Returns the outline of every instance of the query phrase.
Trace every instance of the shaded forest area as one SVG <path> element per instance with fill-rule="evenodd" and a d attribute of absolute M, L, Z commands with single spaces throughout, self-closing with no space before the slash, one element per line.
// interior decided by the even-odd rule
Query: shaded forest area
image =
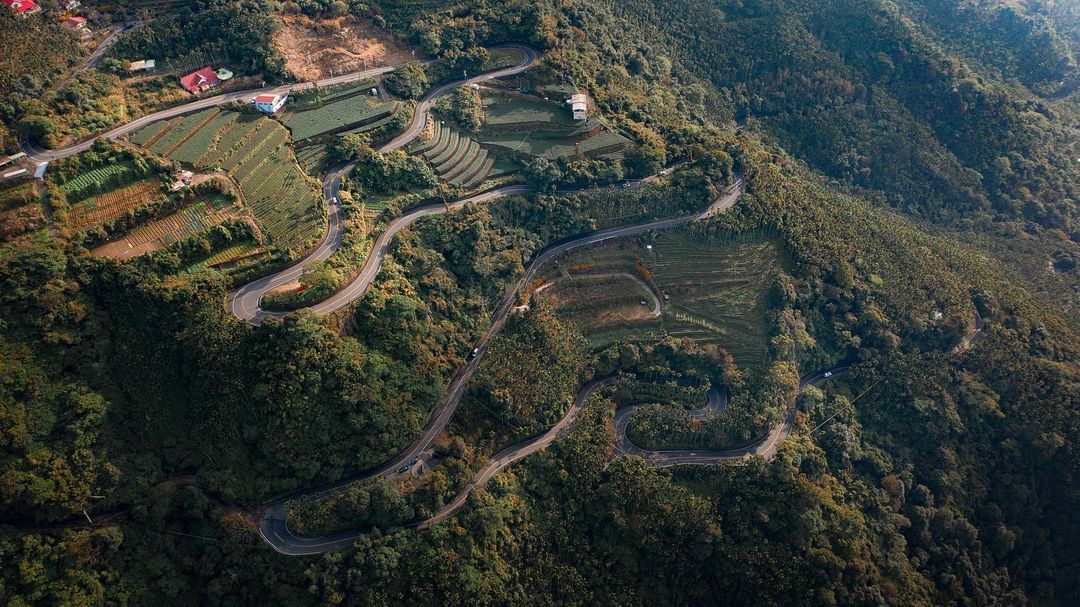
<path fill-rule="evenodd" d="M 1066 605 L 1080 602 L 1077 542 L 1078 337 L 1069 316 L 979 250 L 921 229 L 918 220 L 1029 231 L 1041 237 L 1074 234 L 1076 170 L 1064 154 L 1070 104 L 1041 101 L 1011 74 L 1007 59 L 996 65 L 1003 78 L 962 60 L 958 42 L 913 28 L 906 2 L 546 2 L 513 0 L 454 7 L 380 1 L 365 5 L 398 33 L 436 55 L 514 39 L 546 49 L 538 71 L 585 86 L 606 118 L 638 140 L 642 163 L 690 162 L 671 184 L 608 195 L 514 197 L 428 220 L 401 234 L 374 288 L 351 310 L 327 321 L 305 312 L 255 328 L 235 321 L 222 306 L 229 285 L 215 272 L 171 276 L 152 258 L 122 263 L 92 259 L 57 238 L 0 250 L 0 595 L 6 604 L 301 605 L 707 604 L 822 605 Z M 770 356 L 781 377 L 846 361 L 857 364 L 850 375 L 803 394 L 795 429 L 775 461 L 728 467 L 658 470 L 610 453 L 612 402 L 594 396 L 568 438 L 500 474 L 460 515 L 426 532 L 387 529 L 361 538 L 353 550 L 300 560 L 278 556 L 256 536 L 249 511 L 269 497 L 336 478 L 383 460 L 414 438 L 479 333 L 495 300 L 542 246 L 616 218 L 670 215 L 701 207 L 726 179 L 725 156 L 744 172 L 749 191 L 730 212 L 695 227 L 705 233 L 768 232 L 791 262 L 770 293 Z M 648 352 L 617 345 L 585 361 L 576 336 L 536 315 L 515 326 L 472 396 L 525 426 L 554 416 L 578 374 L 665 363 L 676 367 L 718 360 L 717 382 L 754 381 L 745 418 L 775 415 L 786 386 L 745 377 L 712 354 L 673 342 Z M 540 392 L 513 366 L 542 343 L 569 349 L 551 392 Z M 512 437 L 478 412 L 477 435 L 494 449 Z M 971 349 L 961 347 L 977 312 L 987 325 Z M 1046 82 L 1059 73 L 1052 57 L 1032 76 Z M 79 527 L 84 510 L 98 525 Z M 733 133 L 732 118 L 751 126 Z"/>

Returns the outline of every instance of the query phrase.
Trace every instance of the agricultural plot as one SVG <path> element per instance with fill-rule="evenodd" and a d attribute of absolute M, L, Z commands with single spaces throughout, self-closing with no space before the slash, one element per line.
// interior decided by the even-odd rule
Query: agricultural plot
<path fill-rule="evenodd" d="M 200 170 L 225 170 L 239 185 L 244 203 L 274 244 L 283 247 L 296 247 L 321 235 L 324 225 L 324 219 L 319 190 L 299 166 L 290 146 L 289 132 L 279 123 L 266 117 L 241 116 L 233 112 L 213 113 L 217 110 L 209 110 L 186 117 L 158 133 L 157 138 L 144 139 L 152 150 L 163 150 L 170 159 L 187 163 Z M 141 135 L 142 129 L 132 137 Z"/>
<path fill-rule="evenodd" d="M 198 164 L 202 158 L 214 145 L 216 140 L 237 121 L 239 114 L 232 112 L 223 112 L 214 117 L 203 127 L 192 133 L 185 142 L 174 149 L 169 155 L 170 159 L 194 165 Z"/>
<path fill-rule="evenodd" d="M 314 109 L 293 113 L 283 117 L 284 122 L 291 132 L 294 140 L 300 141 L 324 134 L 333 133 L 378 121 L 391 115 L 396 110 L 396 104 L 392 102 L 380 102 L 367 96 L 357 95 L 328 103 Z"/>
<path fill-rule="evenodd" d="M 587 157 L 611 156 L 620 154 L 633 146 L 632 142 L 621 135 L 605 130 L 588 137 L 566 137 L 548 133 L 530 133 L 526 136 L 516 134 L 510 135 L 482 135 L 481 140 L 485 145 L 496 146 L 514 152 L 536 157 L 543 157 L 550 160 L 575 154 Z"/>
<path fill-rule="evenodd" d="M 444 126 L 436 121 L 434 134 L 431 140 L 413 146 L 413 152 L 421 155 L 431 164 L 440 179 L 456 187 L 471 189 L 478 187 L 488 178 L 494 165 L 494 158 L 472 138 L 450 127 Z"/>
<path fill-rule="evenodd" d="M 592 347 L 600 348 L 618 341 L 652 341 L 663 337 L 663 327 L 659 318 L 653 315 L 654 305 L 653 296 L 640 284 L 626 276 L 594 276 L 573 273 L 571 278 L 561 278 L 535 296 L 550 298 L 556 305 L 560 316 L 574 323 L 587 337 Z"/>
<path fill-rule="evenodd" d="M 121 185 L 131 181 L 138 175 L 138 171 L 132 163 L 115 163 L 90 170 L 75 177 L 63 183 L 60 188 L 67 196 L 69 200 L 79 200 L 110 186 Z"/>
<path fill-rule="evenodd" d="M 123 238 L 96 248 L 90 252 L 93 256 L 121 259 L 129 259 L 167 246 L 176 242 L 203 232 L 222 222 L 236 217 L 235 211 L 229 207 L 213 201 L 202 201 L 187 207 L 162 219 L 150 222 L 131 231 Z"/>
<path fill-rule="evenodd" d="M 659 233 L 650 252 L 638 239 L 591 248 L 572 255 L 560 263 L 574 275 L 623 271 L 649 278 L 663 297 L 663 311 L 660 321 L 664 333 L 678 338 L 689 337 L 701 343 L 715 343 L 729 351 L 741 367 L 755 367 L 765 363 L 768 337 L 766 294 L 780 265 L 778 252 L 773 242 L 762 239 L 739 239 L 733 242 L 710 242 L 686 230 Z M 619 339 L 650 339 L 656 332 L 644 321 L 634 323 L 619 315 L 619 310 L 645 299 L 640 287 L 632 291 L 635 300 L 611 283 L 582 283 L 578 285 L 561 283 L 544 291 L 544 295 L 558 298 L 560 312 L 577 322 L 592 342 L 600 345 Z M 627 289 L 633 289 L 634 283 L 626 282 Z"/>
<path fill-rule="evenodd" d="M 329 158 L 326 145 L 318 144 L 320 145 L 313 145 L 298 149 L 296 152 L 298 163 L 305 172 L 311 175 L 317 175 L 325 164 Z"/>
<path fill-rule="evenodd" d="M 157 136 L 153 143 L 148 144 L 148 149 L 153 152 L 164 156 L 168 156 L 204 125 L 220 113 L 220 109 L 212 108 L 183 116 L 166 131 Z"/>
<path fill-rule="evenodd" d="M 72 229 L 81 230 L 117 219 L 129 211 L 165 197 L 157 178 L 151 178 L 92 197 L 73 206 L 68 215 L 68 224 Z"/>
<path fill-rule="evenodd" d="M 574 121 L 568 108 L 556 102 L 529 97 L 494 93 L 490 93 L 484 97 L 485 121 L 478 137 L 483 145 L 501 148 L 514 153 L 550 159 L 576 154 L 585 157 L 617 157 L 634 145 L 629 139 L 609 130 L 597 118 L 590 118 L 584 121 Z"/>
<path fill-rule="evenodd" d="M 554 126 L 571 127 L 576 126 L 572 117 L 566 108 L 557 103 L 535 99 L 497 95 L 489 95 L 483 99 L 485 114 L 485 124 L 491 126 L 498 126 L 531 124 L 539 127 L 546 124 Z"/>

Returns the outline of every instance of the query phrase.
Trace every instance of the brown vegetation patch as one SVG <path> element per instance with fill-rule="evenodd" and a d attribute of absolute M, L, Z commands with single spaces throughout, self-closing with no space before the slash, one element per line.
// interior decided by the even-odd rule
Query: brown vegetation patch
<path fill-rule="evenodd" d="M 73 207 L 69 213 L 69 226 L 75 230 L 82 230 L 95 225 L 99 225 L 118 218 L 128 211 L 153 201 L 161 196 L 160 182 L 155 177 L 131 185 L 98 195 Z"/>
<path fill-rule="evenodd" d="M 407 61 L 413 57 L 411 52 L 398 44 L 385 32 L 353 16 L 317 20 L 299 15 L 284 16 L 284 26 L 273 35 L 273 44 L 285 59 L 286 68 L 300 80 L 314 80 L 329 77 L 332 70 L 335 75 Z"/>

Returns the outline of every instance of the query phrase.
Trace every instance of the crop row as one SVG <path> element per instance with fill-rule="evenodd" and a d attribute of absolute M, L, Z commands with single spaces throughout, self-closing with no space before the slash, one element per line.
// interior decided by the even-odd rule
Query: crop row
<path fill-rule="evenodd" d="M 206 121 L 210 119 L 220 111 L 216 108 L 212 108 L 184 116 L 162 136 L 149 146 L 150 151 L 165 156 L 175 147 L 181 144 L 191 133 L 197 129 Z"/>
<path fill-rule="evenodd" d="M 111 185 L 119 185 L 129 180 L 137 174 L 135 167 L 129 163 L 117 163 L 96 168 L 78 175 L 62 184 L 60 189 L 71 199 L 78 199 L 102 190 Z"/>
<path fill-rule="evenodd" d="M 392 112 L 393 103 L 376 102 L 365 96 L 355 96 L 324 105 L 318 108 L 297 113 L 288 120 L 288 127 L 295 140 L 299 141 L 319 135 L 341 130 L 361 122 L 377 120 Z"/>
<path fill-rule="evenodd" d="M 161 120 L 152 123 L 140 129 L 131 135 L 130 142 L 136 145 L 143 146 L 148 144 L 166 129 L 172 126 L 171 121 Z"/>
<path fill-rule="evenodd" d="M 328 154 L 326 150 L 326 145 L 314 145 L 303 148 L 297 151 L 297 160 L 305 172 L 312 175 L 316 174 L 328 158 Z"/>
<path fill-rule="evenodd" d="M 231 217 L 231 213 L 221 210 L 214 209 L 212 205 L 201 202 L 190 206 L 159 220 L 148 223 L 133 230 L 125 236 L 125 240 L 134 247 L 147 243 L 156 241 L 163 245 L 167 245 L 204 231 Z"/>
<path fill-rule="evenodd" d="M 79 230 L 95 225 L 99 225 L 117 218 L 121 216 L 128 211 L 153 201 L 161 195 L 160 184 L 155 177 L 147 180 L 97 196 L 87 200 L 72 208 L 69 217 L 69 222 L 72 228 Z"/>
<path fill-rule="evenodd" d="M 233 154 L 237 151 L 259 131 L 269 125 L 270 121 L 262 118 L 249 121 L 241 117 L 220 134 L 213 149 L 209 150 L 199 161 L 197 166 L 204 167 L 220 166 Z"/>
<path fill-rule="evenodd" d="M 279 245 L 294 246 L 321 234 L 323 224 L 319 194 L 294 160 L 288 146 L 279 146 L 244 179 L 240 183 L 246 201 L 270 238 Z"/>
<path fill-rule="evenodd" d="M 169 155 L 170 159 L 195 165 L 213 148 L 217 139 L 224 130 L 230 128 L 240 114 L 232 112 L 225 112 L 219 114 L 190 135 L 185 142 L 172 151 Z"/>
<path fill-rule="evenodd" d="M 425 157 L 429 157 L 433 154 L 437 154 L 444 149 L 453 130 L 443 127 L 440 122 L 436 121 L 434 125 L 434 130 L 432 138 L 430 140 L 418 142 L 412 149 L 415 153 L 423 153 Z"/>

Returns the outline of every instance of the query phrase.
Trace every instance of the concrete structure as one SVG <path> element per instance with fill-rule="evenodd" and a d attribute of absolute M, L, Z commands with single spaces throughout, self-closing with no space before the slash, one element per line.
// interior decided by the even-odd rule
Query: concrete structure
<path fill-rule="evenodd" d="M 209 65 L 196 71 L 181 77 L 179 82 L 183 88 L 194 94 L 210 89 L 220 84 L 220 80 L 213 70 Z"/>
<path fill-rule="evenodd" d="M 220 81 L 225 81 L 230 80 L 234 76 L 233 72 L 225 68 L 220 68 L 214 72 L 215 74 Z"/>
<path fill-rule="evenodd" d="M 287 99 L 286 95 L 278 94 L 262 94 L 253 98 L 253 105 L 261 112 L 271 114 L 278 112 L 285 103 Z"/>
<path fill-rule="evenodd" d="M 144 59 L 146 60 L 141 60 L 129 62 L 128 70 L 133 72 L 140 71 L 153 71 L 156 67 L 156 61 L 153 59 Z"/>
<path fill-rule="evenodd" d="M 567 103 L 571 106 L 574 120 L 586 120 L 588 116 L 588 104 L 587 95 L 580 93 L 578 93 L 571 96 Z"/>

